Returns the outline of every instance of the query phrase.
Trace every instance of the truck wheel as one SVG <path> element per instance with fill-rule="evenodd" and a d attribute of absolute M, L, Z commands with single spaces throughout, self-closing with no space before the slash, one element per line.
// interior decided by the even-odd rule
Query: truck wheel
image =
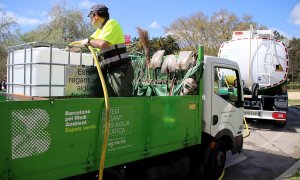
<path fill-rule="evenodd" d="M 124 169 L 120 169 L 114 168 L 116 169 L 112 168 L 108 168 L 110 169 L 105 169 L 103 177 L 103 180 L 124 180 L 126 179 L 125 175 L 125 171 Z"/>
<path fill-rule="evenodd" d="M 226 160 L 226 149 L 225 144 L 223 141 L 219 141 L 217 142 L 213 142 L 211 143 L 215 143 L 214 147 L 212 150 L 211 157 L 210 155 L 209 167 L 210 177 L 214 179 L 220 177 L 224 169 Z"/>

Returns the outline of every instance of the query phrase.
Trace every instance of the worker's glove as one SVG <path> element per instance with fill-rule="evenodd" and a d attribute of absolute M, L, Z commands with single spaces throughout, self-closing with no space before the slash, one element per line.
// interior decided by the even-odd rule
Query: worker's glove
<path fill-rule="evenodd" d="M 82 46 L 86 46 L 91 45 L 89 43 L 90 39 L 88 38 L 81 40 L 81 44 Z"/>
<path fill-rule="evenodd" d="M 79 52 L 80 51 L 82 47 L 84 47 L 82 44 L 82 42 L 83 40 L 79 41 L 75 41 L 69 44 L 65 49 L 65 50 L 73 52 Z"/>
<path fill-rule="evenodd" d="M 78 47 L 82 46 L 82 42 L 83 40 L 79 41 L 75 41 L 69 44 L 69 46 L 80 46 Z"/>

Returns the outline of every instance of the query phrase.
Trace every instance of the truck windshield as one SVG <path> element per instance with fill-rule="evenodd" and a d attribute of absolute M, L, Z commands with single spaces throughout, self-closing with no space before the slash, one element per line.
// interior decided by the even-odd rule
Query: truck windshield
<path fill-rule="evenodd" d="M 233 105 L 236 105 L 238 101 L 239 103 L 240 97 L 240 91 L 238 87 L 238 74 L 236 70 L 222 67 L 215 67 L 214 70 L 214 84 L 213 88 L 214 92 L 215 93 Z"/>

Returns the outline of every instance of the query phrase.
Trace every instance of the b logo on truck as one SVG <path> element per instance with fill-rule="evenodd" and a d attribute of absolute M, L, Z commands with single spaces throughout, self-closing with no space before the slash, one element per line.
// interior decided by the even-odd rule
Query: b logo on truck
<path fill-rule="evenodd" d="M 12 159 L 17 159 L 21 158 L 28 157 L 44 153 L 48 150 L 51 142 L 50 134 L 44 130 L 48 126 L 49 122 L 49 115 L 46 111 L 42 109 L 35 108 L 33 109 L 26 109 L 16 110 L 12 111 L 11 115 L 12 119 L 12 148 Z"/>

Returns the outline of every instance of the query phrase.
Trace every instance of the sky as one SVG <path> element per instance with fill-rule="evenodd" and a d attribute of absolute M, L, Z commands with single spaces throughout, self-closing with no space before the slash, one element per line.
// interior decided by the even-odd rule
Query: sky
<path fill-rule="evenodd" d="M 266 26 L 270 29 L 277 30 L 282 34 L 289 38 L 300 38 L 300 0 L 211 0 L 150 0 L 146 1 L 140 0 L 130 0 L 126 1 L 116 0 L 103 0 L 99 1 L 93 0 L 66 0 L 67 8 L 77 9 L 83 11 L 87 16 L 91 5 L 98 3 L 105 4 L 109 9 L 110 17 L 117 20 L 121 25 L 125 34 L 131 35 L 133 37 L 137 36 L 136 26 L 148 31 L 150 38 L 164 36 L 164 28 L 169 26 L 178 19 L 184 17 L 189 17 L 200 11 L 204 13 L 207 17 L 211 17 L 214 13 L 224 9 L 231 13 L 235 14 L 240 18 L 244 15 L 249 15 L 253 17 L 254 22 Z M 6 11 L 6 13 L 16 19 L 22 32 L 26 32 L 35 29 L 41 24 L 49 21 L 47 14 L 52 6 L 62 1 L 56 0 L 0 0 L 0 8 Z"/>

